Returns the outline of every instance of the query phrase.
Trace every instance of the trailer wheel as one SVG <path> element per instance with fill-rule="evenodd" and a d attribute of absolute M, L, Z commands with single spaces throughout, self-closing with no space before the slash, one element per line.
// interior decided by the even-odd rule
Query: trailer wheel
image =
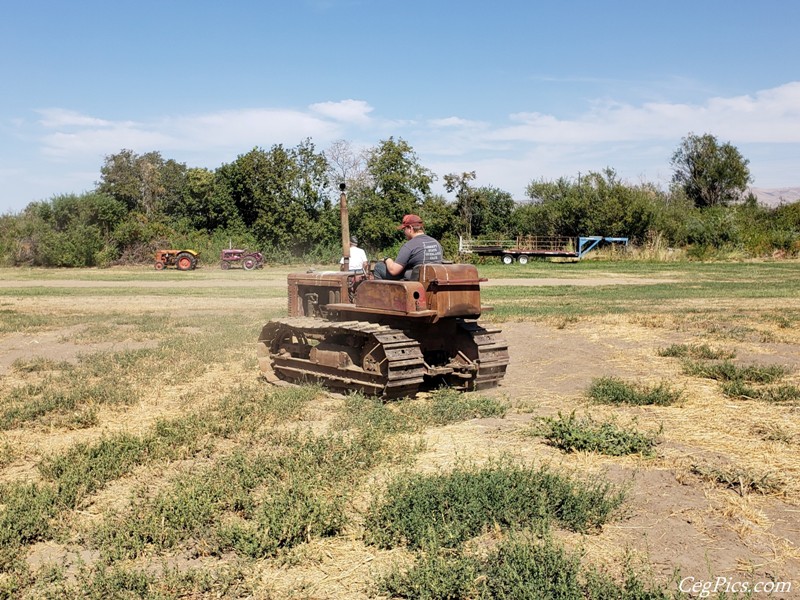
<path fill-rule="evenodd" d="M 528 263 L 528 256 L 526 255 L 520 255 L 518 258 L 518 262 L 522 265 L 524 265 Z"/>
<path fill-rule="evenodd" d="M 504 254 L 501 259 L 503 263 L 503 264 L 508 265 L 512 264 L 514 262 L 514 258 L 512 255 L 508 254 Z"/>

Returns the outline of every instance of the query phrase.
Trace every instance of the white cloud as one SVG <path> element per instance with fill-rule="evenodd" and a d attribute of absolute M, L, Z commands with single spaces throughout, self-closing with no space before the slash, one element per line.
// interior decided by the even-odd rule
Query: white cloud
<path fill-rule="evenodd" d="M 154 148 L 159 148 L 169 147 L 171 139 L 165 134 L 155 131 L 150 131 L 130 125 L 121 124 L 102 129 L 86 129 L 79 132 L 56 132 L 45 135 L 42 139 L 43 144 L 42 151 L 44 155 L 59 160 L 73 160 L 79 156 L 100 156 L 117 152 L 122 149 L 134 149 L 140 151 L 148 151 Z"/>
<path fill-rule="evenodd" d="M 44 128 L 77 127 L 104 127 L 114 125 L 109 121 L 92 117 L 78 113 L 79 112 L 58 108 L 49 108 L 37 111 L 42 117 L 39 122 Z"/>
<path fill-rule="evenodd" d="M 597 101 L 587 112 L 575 119 L 560 119 L 556 116 L 534 112 L 512 114 L 509 118 L 513 125 L 498 128 L 488 134 L 493 139 L 532 143 L 605 143 L 619 141 L 637 141 L 655 139 L 679 139 L 691 132 L 710 133 L 734 144 L 752 142 L 800 143 L 800 82 L 793 82 L 773 89 L 761 91 L 754 95 L 728 98 L 711 98 L 703 104 L 667 103 L 646 103 L 640 106 L 610 101 Z"/>
<path fill-rule="evenodd" d="M 461 127 L 468 128 L 481 128 L 486 124 L 484 123 L 476 121 L 473 121 L 453 116 L 440 119 L 433 119 L 429 121 L 429 124 L 434 127 L 449 128 Z"/>
<path fill-rule="evenodd" d="M 255 146 L 269 146 L 276 143 L 296 144 L 308 137 L 319 139 L 331 139 L 341 131 L 339 125 L 300 111 L 281 109 L 245 109 L 225 111 L 193 116 L 183 117 L 174 121 L 165 121 L 157 126 L 173 131 L 175 138 L 175 149 L 187 149 L 196 147 L 233 149 L 245 151 Z"/>
<path fill-rule="evenodd" d="M 369 123 L 370 119 L 369 115 L 375 109 L 366 102 L 358 100 L 349 99 L 337 102 L 325 102 L 313 104 L 309 107 L 312 111 L 329 118 L 346 123 L 353 123 L 363 125 Z"/>
<path fill-rule="evenodd" d="M 275 143 L 295 144 L 308 137 L 321 147 L 335 139 L 355 137 L 368 124 L 375 137 L 374 143 L 386 134 L 401 137 L 432 154 L 451 155 L 472 155 L 477 151 L 526 155 L 534 146 L 585 146 L 648 142 L 655 144 L 679 140 L 690 132 L 710 133 L 734 144 L 751 143 L 800 143 L 800 81 L 754 94 L 728 98 L 714 97 L 702 104 L 652 102 L 636 106 L 606 99 L 596 101 L 581 115 L 568 119 L 535 111 L 510 114 L 506 123 L 494 124 L 452 116 L 429 119 L 423 124 L 401 119 L 371 117 L 375 109 L 365 101 L 351 99 L 312 104 L 307 111 L 275 108 L 251 108 L 165 118 L 154 122 L 112 121 L 59 108 L 42 110 L 40 125 L 45 131 L 41 138 L 44 154 L 55 157 L 67 157 L 74 154 L 108 154 L 122 149 L 196 152 L 200 147 L 205 151 L 245 151 L 254 146 L 268 146 Z"/>
<path fill-rule="evenodd" d="M 8 120 L 15 144 L 4 167 L 27 171 L 28 177 L 0 173 L 5 198 L 29 193 L 21 187 L 19 194 L 9 187 L 38 181 L 42 197 L 52 185 L 52 194 L 90 188 L 99 175 L 102 158 L 126 148 L 137 152 L 160 151 L 165 157 L 213 169 L 255 146 L 266 147 L 279 143 L 292 146 L 309 137 L 320 150 L 337 139 L 347 139 L 357 145 L 371 146 L 390 136 L 407 140 L 414 148 L 423 164 L 438 174 L 476 170 L 479 185 L 493 185 L 522 198 L 526 184 L 539 177 L 554 178 L 611 167 L 628 180 L 669 181 L 669 157 L 687 133 L 709 133 L 738 147 L 750 162 L 751 171 L 759 187 L 798 186 L 796 167 L 800 149 L 800 81 L 740 96 L 710 97 L 700 104 L 662 101 L 633 104 L 603 97 L 589 104 L 583 113 L 567 118 L 532 109 L 508 115 L 502 122 L 477 121 L 456 116 L 376 115 L 376 109 L 364 100 L 350 99 L 315 103 L 300 109 L 267 107 L 232 109 L 200 114 L 166 115 L 154 120 L 111 120 L 69 109 L 53 107 L 40 110 L 36 123 Z M 23 153 L 32 154 L 34 147 L 51 162 L 47 165 L 24 163 Z"/>
<path fill-rule="evenodd" d="M 509 191 L 520 199 L 528 182 L 540 178 L 576 177 L 579 172 L 598 171 L 610 167 L 626 180 L 635 182 L 646 181 L 664 185 L 671 179 L 670 157 L 682 138 L 691 133 L 709 133 L 736 146 L 750 162 L 751 174 L 760 185 L 798 185 L 797 174 L 785 157 L 796 157 L 800 146 L 800 81 L 744 96 L 732 97 L 712 97 L 700 104 L 651 102 L 636 105 L 605 99 L 594 101 L 585 112 L 573 118 L 564 119 L 556 115 L 533 111 L 510 114 L 507 122 L 491 127 L 476 127 L 455 117 L 428 121 L 431 129 L 417 131 L 419 138 L 410 138 L 428 167 L 440 174 L 476 170 L 478 185 L 493 185 Z"/>
<path fill-rule="evenodd" d="M 50 109 L 39 123 L 46 131 L 40 137 L 42 154 L 55 158 L 107 155 L 125 148 L 140 152 L 150 151 L 195 153 L 200 149 L 207 154 L 217 149 L 222 160 L 230 159 L 230 151 L 245 151 L 255 146 L 269 146 L 276 143 L 294 145 L 306 138 L 327 141 L 343 135 L 340 124 L 300 111 L 277 109 L 251 109 L 233 110 L 163 119 L 154 122 L 114 121 L 100 119 L 70 111 Z"/>

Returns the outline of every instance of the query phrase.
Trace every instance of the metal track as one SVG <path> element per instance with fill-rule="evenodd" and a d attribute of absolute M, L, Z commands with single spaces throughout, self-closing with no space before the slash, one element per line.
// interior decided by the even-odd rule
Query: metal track
<path fill-rule="evenodd" d="M 264 378 L 275 384 L 317 382 L 328 388 L 344 392 L 356 391 L 389 399 L 413 396 L 424 387 L 442 383 L 435 375 L 436 367 L 431 368 L 425 363 L 419 342 L 396 328 L 363 321 L 335 322 L 306 317 L 289 317 L 272 320 L 264 326 L 258 344 L 259 365 Z M 508 347 L 498 328 L 487 328 L 474 321 L 459 321 L 456 337 L 464 368 L 455 368 L 456 374 L 446 378 L 450 386 L 467 391 L 483 390 L 497 386 L 504 376 L 509 360 Z M 344 364 L 336 363 L 336 357 L 345 351 L 349 355 Z M 335 348 L 326 361 L 318 358 L 327 348 Z"/>
<path fill-rule="evenodd" d="M 290 317 L 272 320 L 264 326 L 259 341 L 259 362 L 262 373 L 269 381 L 276 382 L 283 380 L 294 383 L 317 382 L 329 388 L 342 391 L 357 391 L 390 399 L 415 395 L 423 382 L 424 360 L 417 341 L 409 338 L 401 331 L 387 326 L 362 321 L 332 322 L 304 317 Z M 326 348 L 334 341 L 339 352 L 330 352 L 329 356 L 349 354 L 346 366 L 314 361 L 314 349 Z"/>
<path fill-rule="evenodd" d="M 474 321 L 460 321 L 459 326 L 461 331 L 470 337 L 477 349 L 477 360 L 478 370 L 474 377 L 467 381 L 465 386 L 466 390 L 481 390 L 497 386 L 504 376 L 509 361 L 508 346 L 506 341 L 500 337 L 501 332 L 499 328 L 486 328 Z"/>

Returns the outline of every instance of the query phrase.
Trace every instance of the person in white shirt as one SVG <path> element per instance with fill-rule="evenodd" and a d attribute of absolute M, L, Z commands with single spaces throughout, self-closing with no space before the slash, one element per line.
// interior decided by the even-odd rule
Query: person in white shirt
<path fill-rule="evenodd" d="M 358 240 L 356 236 L 350 236 L 350 247 L 349 266 L 350 270 L 361 271 L 368 271 L 368 258 L 364 250 L 358 247 Z M 344 257 L 341 257 L 340 264 L 344 264 Z"/>

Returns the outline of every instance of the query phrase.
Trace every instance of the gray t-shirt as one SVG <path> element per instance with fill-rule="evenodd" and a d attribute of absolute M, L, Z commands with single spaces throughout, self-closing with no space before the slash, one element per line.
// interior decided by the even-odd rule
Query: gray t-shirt
<path fill-rule="evenodd" d="M 437 240 L 425 234 L 422 234 L 415 237 L 406 242 L 401 248 L 397 257 L 396 262 L 404 266 L 406 272 L 409 272 L 414 267 L 418 265 L 431 263 L 438 264 L 442 262 L 443 256 L 442 248 Z"/>

